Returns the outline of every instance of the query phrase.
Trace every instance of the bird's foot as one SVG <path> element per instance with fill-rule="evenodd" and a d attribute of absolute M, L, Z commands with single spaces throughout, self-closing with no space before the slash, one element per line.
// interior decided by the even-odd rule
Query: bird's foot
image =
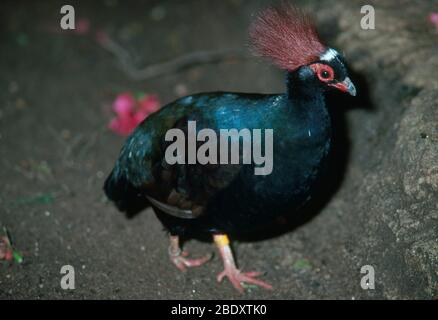
<path fill-rule="evenodd" d="M 229 239 L 227 235 L 223 234 L 214 235 L 214 240 L 219 250 L 221 256 L 224 263 L 224 271 L 218 274 L 217 279 L 218 283 L 222 281 L 224 277 L 227 277 L 235 288 L 242 294 L 244 290 L 242 283 L 247 283 L 259 286 L 266 289 L 274 289 L 270 284 L 255 278 L 263 273 L 259 272 L 241 272 L 236 266 L 231 249 L 229 245 Z"/>
<path fill-rule="evenodd" d="M 245 291 L 241 283 L 247 283 L 259 286 L 266 289 L 272 290 L 274 288 L 268 283 L 263 281 L 255 278 L 263 274 L 260 272 L 253 271 L 251 272 L 242 272 L 238 269 L 232 266 L 226 266 L 224 271 L 218 274 L 217 279 L 218 283 L 222 281 L 224 277 L 227 277 L 235 288 L 241 293 Z"/>
<path fill-rule="evenodd" d="M 189 252 L 185 251 L 180 251 L 179 253 L 175 255 L 175 254 L 170 252 L 169 255 L 171 261 L 179 270 L 184 271 L 186 270 L 186 267 L 195 267 L 200 266 L 204 264 L 209 261 L 212 257 L 212 254 L 208 254 L 200 258 L 195 259 L 191 259 L 187 258 Z"/>
<path fill-rule="evenodd" d="M 179 236 L 170 236 L 169 257 L 172 262 L 179 270 L 184 271 L 186 270 L 186 267 L 195 267 L 200 266 L 207 262 L 212 258 L 212 254 L 208 254 L 203 257 L 196 259 L 190 259 L 186 257 L 189 255 L 187 251 L 181 249 L 179 245 Z"/>

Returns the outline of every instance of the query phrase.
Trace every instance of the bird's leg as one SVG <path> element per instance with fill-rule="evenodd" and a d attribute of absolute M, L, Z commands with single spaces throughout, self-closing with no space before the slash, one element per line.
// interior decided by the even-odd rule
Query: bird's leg
<path fill-rule="evenodd" d="M 185 271 L 186 267 L 194 267 L 202 265 L 211 259 L 212 255 L 208 254 L 201 258 L 195 259 L 187 259 L 188 252 L 181 250 L 179 243 L 179 236 L 175 235 L 170 235 L 170 244 L 168 252 L 170 259 L 175 266 L 182 271 Z"/>
<path fill-rule="evenodd" d="M 224 271 L 217 275 L 217 282 L 221 282 L 224 277 L 226 276 L 237 290 L 243 294 L 244 290 L 241 284 L 242 282 L 249 283 L 257 285 L 266 289 L 272 289 L 272 285 L 254 278 L 262 274 L 261 272 L 241 272 L 236 266 L 231 249 L 229 245 L 229 239 L 227 235 L 221 234 L 223 235 L 214 235 L 214 240 L 217 246 L 223 261 L 224 265 Z"/>

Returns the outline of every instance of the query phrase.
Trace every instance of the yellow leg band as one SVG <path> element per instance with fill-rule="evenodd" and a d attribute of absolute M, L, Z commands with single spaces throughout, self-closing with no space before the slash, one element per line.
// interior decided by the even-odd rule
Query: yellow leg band
<path fill-rule="evenodd" d="M 215 235 L 214 238 L 214 240 L 217 246 L 221 247 L 228 246 L 230 242 L 228 236 L 226 235 Z"/>

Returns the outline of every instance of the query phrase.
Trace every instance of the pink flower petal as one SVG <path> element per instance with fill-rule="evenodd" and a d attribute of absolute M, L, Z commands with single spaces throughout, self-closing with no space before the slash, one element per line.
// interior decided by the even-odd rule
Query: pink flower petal
<path fill-rule="evenodd" d="M 148 116 L 160 108 L 160 103 L 156 95 L 147 95 L 137 102 L 132 93 L 128 92 L 124 92 L 117 96 L 113 104 L 113 109 L 117 116 L 110 121 L 108 125 L 109 129 L 118 134 L 124 136 L 131 134 L 134 129 Z"/>
<path fill-rule="evenodd" d="M 10 250 L 7 250 L 5 256 L 5 260 L 10 261 L 13 259 L 13 254 L 12 250 L 8 249 Z"/>
<path fill-rule="evenodd" d="M 160 102 L 157 95 L 146 95 L 146 96 L 142 98 L 139 102 L 139 106 L 140 110 L 147 112 L 148 114 L 156 111 L 159 110 L 160 106 Z"/>
<path fill-rule="evenodd" d="M 119 133 L 120 121 L 118 118 L 114 118 L 109 122 L 108 127 L 109 129 L 117 133 Z"/>
<path fill-rule="evenodd" d="M 0 260 L 4 260 L 3 259 L 8 261 L 12 260 L 13 256 L 12 248 L 11 247 L 9 241 L 6 237 L 0 237 Z"/>
<path fill-rule="evenodd" d="M 131 93 L 127 92 L 124 93 L 120 94 L 119 94 L 113 104 L 113 110 L 120 116 L 126 115 L 130 114 L 133 110 L 136 104 L 136 101 L 134 97 Z"/>
<path fill-rule="evenodd" d="M 74 32 L 79 35 L 84 35 L 88 33 L 90 29 L 90 21 L 87 19 L 82 18 L 84 19 L 79 19 L 76 24 Z"/>
<path fill-rule="evenodd" d="M 148 113 L 144 111 L 139 111 L 135 113 L 134 118 L 137 125 L 141 123 L 148 115 Z"/>
<path fill-rule="evenodd" d="M 438 12 L 431 12 L 428 17 L 429 21 L 433 24 L 436 26 L 434 27 L 438 27 Z"/>
<path fill-rule="evenodd" d="M 118 117 L 111 120 L 108 126 L 112 131 L 120 135 L 125 136 L 129 135 L 135 129 L 138 124 L 137 119 L 133 116 L 129 117 L 126 117 L 122 118 Z"/>

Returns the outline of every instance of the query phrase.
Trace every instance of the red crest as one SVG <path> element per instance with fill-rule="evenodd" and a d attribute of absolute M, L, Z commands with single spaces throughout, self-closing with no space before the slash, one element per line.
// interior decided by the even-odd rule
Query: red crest
<path fill-rule="evenodd" d="M 289 4 L 283 3 L 282 5 L 266 9 L 259 14 L 251 26 L 249 31 L 250 37 L 255 54 L 269 59 L 280 68 L 292 71 L 303 65 L 319 60 L 320 55 L 327 49 L 321 42 L 315 27 L 308 15 L 307 15 L 299 9 Z"/>

